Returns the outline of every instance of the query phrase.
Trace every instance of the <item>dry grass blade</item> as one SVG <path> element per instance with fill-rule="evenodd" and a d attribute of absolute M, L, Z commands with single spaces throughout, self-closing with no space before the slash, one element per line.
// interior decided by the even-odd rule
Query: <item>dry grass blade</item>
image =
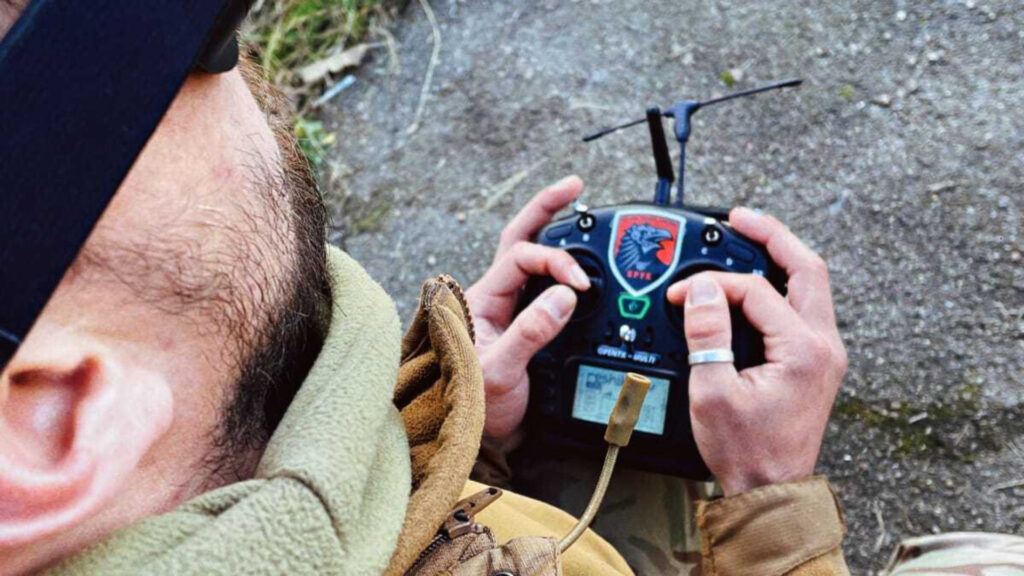
<path fill-rule="evenodd" d="M 303 84 L 313 84 L 328 78 L 330 74 L 335 74 L 349 68 L 355 67 L 361 64 L 371 45 L 363 43 L 352 47 L 343 51 L 326 57 L 306 65 L 298 70 L 298 74 Z"/>
<path fill-rule="evenodd" d="M 442 42 L 442 38 L 439 26 L 432 8 L 427 0 L 419 0 L 422 7 L 425 12 L 432 29 L 433 47 L 431 58 L 428 67 L 421 90 L 419 102 L 414 117 L 413 121 L 407 130 L 407 134 L 414 134 L 419 128 L 422 117 L 431 86 L 435 69 L 439 62 Z"/>
<path fill-rule="evenodd" d="M 1007 452 L 1020 464 L 1024 464 L 1024 438 L 1020 438 L 1007 443 Z M 992 485 L 987 489 L 991 493 L 1023 487 L 1024 487 L 1024 479 L 1019 478 Z"/>

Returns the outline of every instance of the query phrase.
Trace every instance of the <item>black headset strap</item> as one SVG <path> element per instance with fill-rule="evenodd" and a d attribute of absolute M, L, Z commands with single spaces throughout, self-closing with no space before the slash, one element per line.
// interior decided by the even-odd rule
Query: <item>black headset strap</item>
<path fill-rule="evenodd" d="M 208 37 L 223 47 L 223 38 L 212 38 L 223 23 L 229 0 L 33 0 L 0 44 L 0 263 L 0 369 L 4 367 L 33 324 L 200 56 L 209 57 Z"/>

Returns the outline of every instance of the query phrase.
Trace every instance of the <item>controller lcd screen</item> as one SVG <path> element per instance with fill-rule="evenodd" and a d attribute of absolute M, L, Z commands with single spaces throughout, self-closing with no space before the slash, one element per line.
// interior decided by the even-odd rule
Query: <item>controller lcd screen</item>
<path fill-rule="evenodd" d="M 618 371 L 581 364 L 579 368 L 572 414 L 577 419 L 606 425 L 618 398 L 626 373 Z M 642 432 L 660 435 L 664 434 L 664 430 L 668 401 L 670 381 L 662 378 L 647 377 L 652 382 L 642 408 L 640 417 L 635 429 Z"/>

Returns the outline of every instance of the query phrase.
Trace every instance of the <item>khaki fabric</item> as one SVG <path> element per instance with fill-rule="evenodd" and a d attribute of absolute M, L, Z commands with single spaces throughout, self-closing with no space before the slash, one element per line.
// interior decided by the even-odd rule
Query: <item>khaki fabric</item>
<path fill-rule="evenodd" d="M 835 548 L 823 555 L 812 559 L 802 564 L 787 574 L 787 576 L 847 576 L 849 572 L 846 566 L 845 559 L 841 548 Z"/>
<path fill-rule="evenodd" d="M 485 487 L 456 503 L 435 538 L 405 576 L 489 576 L 495 574 L 513 574 L 517 576 L 557 576 L 561 574 L 561 561 L 557 541 L 548 537 L 527 536 L 499 545 L 488 528 L 480 524 L 475 517 L 503 496 L 503 491 L 494 487 Z"/>
<path fill-rule="evenodd" d="M 845 532 L 845 525 L 837 499 L 826 479 L 819 476 L 798 482 L 762 487 L 741 495 L 699 503 L 697 523 L 701 531 L 704 576 L 740 576 L 747 575 L 772 576 L 849 575 L 841 554 L 834 554 L 840 548 Z"/>
<path fill-rule="evenodd" d="M 474 348 L 472 323 L 459 285 L 451 277 L 443 276 L 424 284 L 419 309 L 402 342 L 402 358 L 395 395 L 395 404 L 399 408 L 409 441 L 412 472 L 412 488 L 402 533 L 386 573 L 390 576 L 401 575 L 408 570 L 431 541 L 456 502 L 476 460 L 484 423 L 484 403 L 483 378 Z"/>
<path fill-rule="evenodd" d="M 517 576 L 559 576 L 563 574 L 559 556 L 557 541 L 550 538 L 524 537 L 513 541 L 501 547 L 471 556 L 458 564 L 448 573 L 452 576 L 491 576 L 497 573 L 505 572 Z M 573 574 L 567 571 L 564 574 Z M 579 574 L 592 574 L 588 572 Z"/>
<path fill-rule="evenodd" d="M 416 564 L 406 576 L 490 576 L 503 571 L 518 576 L 558 576 L 562 574 L 557 543 L 553 538 L 523 537 L 499 546 L 489 530 L 482 527 L 481 531 L 461 536 L 439 548 L 432 554 Z"/>
<path fill-rule="evenodd" d="M 426 555 L 417 561 L 404 576 L 434 576 L 444 574 L 450 574 L 457 564 L 463 563 L 477 555 L 491 551 L 497 546 L 489 530 L 481 528 L 478 532 L 474 532 L 461 536 L 434 548 L 429 548 L 423 551 Z"/>
<path fill-rule="evenodd" d="M 538 537 L 556 540 L 567 534 L 576 525 L 576 518 L 553 506 L 515 493 L 506 492 L 503 496 L 476 516 L 476 521 L 490 529 L 499 545 L 527 537 Z M 611 545 L 592 530 L 588 530 L 562 557 L 562 571 L 565 576 L 632 576 L 633 572 L 619 553 Z M 470 480 L 463 490 L 463 496 L 468 496 L 484 488 L 482 484 Z"/>
<path fill-rule="evenodd" d="M 977 533 L 950 533 L 905 540 L 893 554 L 888 570 L 891 576 L 1024 576 L 1024 538 L 1012 535 Z"/>

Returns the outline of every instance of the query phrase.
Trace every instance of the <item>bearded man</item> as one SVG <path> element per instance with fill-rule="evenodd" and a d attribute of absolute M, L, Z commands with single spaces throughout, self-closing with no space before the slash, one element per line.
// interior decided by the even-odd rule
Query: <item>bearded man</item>
<path fill-rule="evenodd" d="M 580 293 L 590 288 L 587 276 L 566 252 L 529 243 L 531 236 L 582 193 L 582 181 L 572 176 L 539 193 L 503 231 L 491 269 L 464 294 L 449 276 L 427 281 L 416 317 L 403 339 L 392 301 L 351 258 L 325 243 L 326 211 L 311 172 L 291 136 L 286 108 L 252 65 L 221 73 L 189 75 L 0 379 L 0 574 L 107 574 L 632 574 L 630 567 L 608 543 L 590 532 L 564 554 L 553 539 L 570 531 L 576 520 L 548 505 L 486 487 L 468 480 L 483 436 L 498 445 L 520 431 L 529 391 L 526 364 L 568 322 Z M 726 497 L 700 506 L 708 574 L 844 574 L 841 518 L 826 481 L 812 475 L 831 404 L 845 370 L 845 354 L 837 333 L 824 263 L 774 218 L 738 209 L 729 220 L 738 231 L 763 244 L 791 277 L 788 299 L 758 278 L 702 274 L 673 288 L 669 299 L 686 309 L 687 340 L 693 352 L 730 345 L 729 306 L 740 307 L 766 338 L 768 365 L 741 374 L 725 365 L 695 366 L 690 383 L 691 408 L 698 444 Z M 515 316 L 518 294 L 529 276 L 544 274 L 559 282 Z M 0 3 L 0 34 L 14 25 L 25 4 Z"/>

